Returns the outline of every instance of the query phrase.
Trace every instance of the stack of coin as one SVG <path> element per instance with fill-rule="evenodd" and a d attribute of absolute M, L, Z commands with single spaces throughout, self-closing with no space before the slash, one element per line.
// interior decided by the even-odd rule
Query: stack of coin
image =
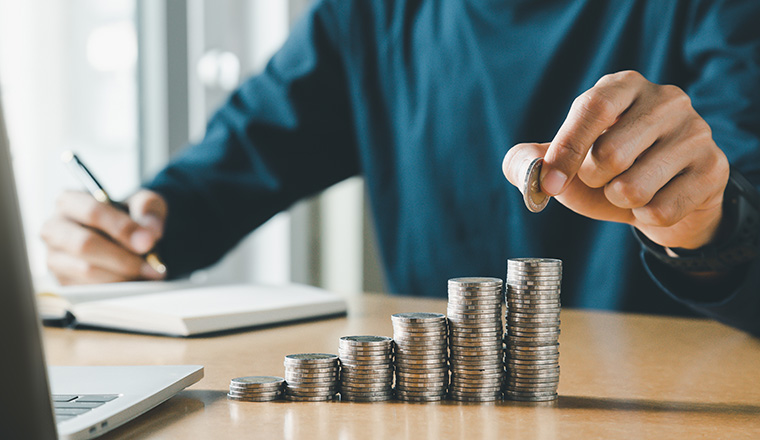
<path fill-rule="evenodd" d="M 558 339 L 560 331 L 560 291 L 562 275 L 562 260 L 539 258 L 508 259 L 507 266 L 507 280 L 506 299 L 507 303 L 506 345 L 505 359 L 507 374 L 505 389 L 506 397 L 513 400 L 544 401 L 556 399 L 559 379 L 559 358 Z"/>
<path fill-rule="evenodd" d="M 303 354 L 295 354 L 286 356 L 284 361 L 286 385 L 285 390 L 285 398 L 289 400 L 306 401 L 323 401 L 333 399 L 338 391 L 338 382 L 339 360 L 335 354 L 305 353 Z"/>
<path fill-rule="evenodd" d="M 341 400 L 368 402 L 390 400 L 393 396 L 393 339 L 382 336 L 346 336 L 339 339 L 339 354 L 341 366 L 340 383 Z"/>
<path fill-rule="evenodd" d="M 233 400 L 256 402 L 271 401 L 279 399 L 282 395 L 285 379 L 280 377 L 272 376 L 246 376 L 232 379 L 229 386 L 229 392 L 228 397 Z"/>
<path fill-rule="evenodd" d="M 448 383 L 447 340 L 447 321 L 445 315 L 436 313 L 400 313 L 392 315 L 392 320 L 394 332 L 395 352 L 396 396 L 399 400 L 424 402 L 433 401 L 439 401 L 445 398 Z"/>
<path fill-rule="evenodd" d="M 503 351 L 502 304 L 502 280 L 497 278 L 471 277 L 450 279 L 448 283 L 448 315 L 450 334 L 450 351 L 451 381 L 449 393 L 453 400 L 479 402 L 500 400 L 504 376 Z"/>

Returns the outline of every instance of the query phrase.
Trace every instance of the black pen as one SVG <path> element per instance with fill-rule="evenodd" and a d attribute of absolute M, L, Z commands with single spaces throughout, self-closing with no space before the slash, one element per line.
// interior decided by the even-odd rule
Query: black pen
<path fill-rule="evenodd" d="M 91 195 L 99 202 L 111 205 L 121 210 L 126 211 L 126 207 L 124 205 L 114 202 L 103 187 L 75 153 L 66 150 L 61 157 L 62 161 L 67 164 L 72 173 L 81 181 Z M 167 271 L 166 267 L 155 252 L 150 252 L 144 256 L 146 261 L 157 273 L 163 274 Z"/>

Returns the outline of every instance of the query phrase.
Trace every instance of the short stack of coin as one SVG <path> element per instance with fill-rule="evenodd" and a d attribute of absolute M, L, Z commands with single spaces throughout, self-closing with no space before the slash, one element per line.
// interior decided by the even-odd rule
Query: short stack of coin
<path fill-rule="evenodd" d="M 341 366 L 340 385 L 341 401 L 371 402 L 388 400 L 393 397 L 393 339 L 382 336 L 346 336 L 339 339 L 339 355 Z"/>
<path fill-rule="evenodd" d="M 229 392 L 228 397 L 233 400 L 253 402 L 260 402 L 277 400 L 282 396 L 285 379 L 280 377 L 272 376 L 249 376 L 245 377 L 240 377 L 232 379 L 229 386 Z"/>
<path fill-rule="evenodd" d="M 285 390 L 285 398 L 289 400 L 304 401 L 324 401 L 333 399 L 338 391 L 338 383 L 339 361 L 338 356 L 333 354 L 313 353 L 305 353 L 303 354 L 295 354 L 286 356 L 284 361 L 286 385 Z"/>
<path fill-rule="evenodd" d="M 436 313 L 401 313 L 392 315 L 395 349 L 396 398 L 400 400 L 421 402 L 438 401 L 445 399 L 449 375 L 447 357 L 448 348 L 447 333 L 447 321 L 445 315 Z"/>
<path fill-rule="evenodd" d="M 502 280 L 498 278 L 470 277 L 449 279 L 448 284 L 448 314 L 450 337 L 450 349 L 451 383 L 449 389 L 449 394 L 453 400 L 482 402 L 500 400 L 504 377 L 503 352 L 502 303 Z"/>
<path fill-rule="evenodd" d="M 533 258 L 520 258 L 507 260 L 506 317 L 506 348 L 505 359 L 507 374 L 505 389 L 506 397 L 513 400 L 538 401 L 546 401 L 556 399 L 559 380 L 559 348 L 558 339 L 560 331 L 560 295 L 562 275 L 562 261 L 557 259 Z"/>

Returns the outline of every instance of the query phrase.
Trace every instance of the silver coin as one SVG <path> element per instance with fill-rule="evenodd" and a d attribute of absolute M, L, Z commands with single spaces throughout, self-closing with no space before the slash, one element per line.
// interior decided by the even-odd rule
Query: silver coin
<path fill-rule="evenodd" d="M 397 400 L 408 402 L 423 402 L 427 403 L 434 402 L 438 402 L 444 400 L 445 394 L 437 396 L 419 396 L 397 395 L 395 396 Z"/>
<path fill-rule="evenodd" d="M 343 341 L 339 342 L 339 351 L 350 351 L 373 352 L 388 352 L 392 351 L 393 347 L 393 340 L 389 337 L 389 342 L 384 344 L 364 344 L 356 342 L 347 342 Z"/>
<path fill-rule="evenodd" d="M 401 347 L 399 351 L 396 352 L 394 359 L 409 357 L 418 357 L 422 358 L 429 357 L 445 356 L 449 344 L 436 344 L 432 347 L 418 346 L 407 346 Z"/>
<path fill-rule="evenodd" d="M 419 312 L 414 312 L 410 313 L 398 313 L 392 315 L 392 320 L 397 322 L 404 323 L 433 322 L 438 322 L 445 321 L 445 315 L 437 313 Z"/>
<path fill-rule="evenodd" d="M 447 331 L 447 326 L 436 326 L 438 327 L 420 328 L 398 329 L 399 328 L 394 329 L 394 339 L 400 336 L 402 337 L 406 336 L 415 337 L 440 336 L 439 335 L 445 336 Z"/>
<path fill-rule="evenodd" d="M 394 354 L 393 350 L 381 351 L 355 350 L 341 350 L 339 353 L 339 358 L 362 356 L 362 357 L 381 358 L 392 358 Z"/>
<path fill-rule="evenodd" d="M 550 338 L 548 337 L 558 338 L 561 332 L 555 328 L 549 328 L 544 330 L 540 330 L 535 328 L 525 330 L 513 327 L 508 327 L 505 332 L 505 336 L 524 337 L 533 337 Z"/>
<path fill-rule="evenodd" d="M 459 290 L 450 288 L 448 291 L 448 295 L 449 299 L 453 299 L 477 301 L 494 301 L 502 299 L 504 290 L 502 289 L 486 291 L 482 290 Z"/>
<path fill-rule="evenodd" d="M 339 362 L 328 364 L 304 365 L 285 365 L 285 370 L 297 373 L 318 373 L 337 372 L 339 368 Z"/>
<path fill-rule="evenodd" d="M 532 354 L 524 351 L 517 352 L 513 351 L 505 351 L 504 354 L 506 356 L 510 359 L 522 359 L 526 360 L 533 359 L 559 359 L 559 353 L 555 351 L 556 352 L 540 352 L 536 354 Z"/>
<path fill-rule="evenodd" d="M 560 318 L 560 309 L 549 310 L 541 309 L 529 309 L 522 308 L 518 309 L 510 309 L 506 315 L 507 319 L 522 319 L 545 320 L 556 320 Z"/>
<path fill-rule="evenodd" d="M 510 325 L 507 323 L 504 328 L 505 334 L 512 331 L 516 332 L 535 333 L 540 333 L 553 332 L 557 333 L 561 332 L 560 326 L 556 325 L 545 325 L 537 326 L 533 325 L 529 326 L 517 325 Z"/>
<path fill-rule="evenodd" d="M 481 339 L 473 338 L 466 339 L 462 338 L 458 339 L 452 341 L 450 345 L 450 349 L 459 348 L 465 349 L 478 348 L 489 349 L 502 347 L 502 339 L 497 336 L 490 338 L 479 338 Z"/>
<path fill-rule="evenodd" d="M 342 400 L 347 400 L 343 398 L 349 397 L 349 401 L 352 398 L 384 398 L 385 401 L 392 398 L 394 394 L 393 390 L 389 388 L 390 389 L 379 391 L 359 391 L 355 392 L 351 391 L 344 391 L 340 392 Z M 382 400 L 384 399 L 377 399 Z"/>
<path fill-rule="evenodd" d="M 527 313 L 512 311 L 508 311 L 508 318 L 510 319 L 517 320 L 521 319 L 526 320 L 555 320 L 559 318 L 559 313 Z"/>
<path fill-rule="evenodd" d="M 451 396 L 451 399 L 462 402 L 476 402 L 480 403 L 489 402 L 494 402 L 502 400 L 501 394 L 497 395 L 491 396 L 490 397 L 480 396 L 476 397 L 464 396 Z"/>
<path fill-rule="evenodd" d="M 287 400 L 293 401 L 310 402 L 321 402 L 337 400 L 335 395 L 323 396 L 295 396 L 286 394 L 284 397 Z"/>
<path fill-rule="evenodd" d="M 345 336 L 340 338 L 340 343 L 345 344 L 351 346 L 357 345 L 362 346 L 378 346 L 383 347 L 391 345 L 392 339 L 384 336 L 360 335 L 358 336 Z"/>
<path fill-rule="evenodd" d="M 490 299 L 487 301 L 481 301 L 465 300 L 455 299 L 449 298 L 448 303 L 448 308 L 463 309 L 463 310 L 470 309 L 486 309 L 500 311 L 505 304 L 504 300 L 496 300 Z"/>
<path fill-rule="evenodd" d="M 507 369 L 507 378 L 529 379 L 538 379 L 542 378 L 546 379 L 555 378 L 558 380 L 560 374 L 559 371 L 546 371 L 540 370 L 528 371 L 524 370 L 516 371 L 513 369 Z"/>
<path fill-rule="evenodd" d="M 549 381 L 535 381 L 531 382 L 527 381 L 517 381 L 507 380 L 504 388 L 512 391 L 523 392 L 546 392 L 551 391 L 556 392 L 559 380 Z"/>
<path fill-rule="evenodd" d="M 271 389 L 249 389 L 237 387 L 230 386 L 229 392 L 233 394 L 246 395 L 254 394 L 253 395 L 265 394 L 278 393 L 282 393 L 283 387 Z"/>
<path fill-rule="evenodd" d="M 471 379 L 472 378 L 466 379 L 457 376 L 457 377 L 451 379 L 451 386 L 466 387 L 492 387 L 501 386 L 504 381 L 504 377 L 498 377 Z"/>
<path fill-rule="evenodd" d="M 556 282 L 527 284 L 527 283 L 509 283 L 505 290 L 505 298 L 508 300 L 514 296 L 525 295 L 559 296 L 561 293 L 562 286 Z"/>
<path fill-rule="evenodd" d="M 406 373 L 402 372 L 396 374 L 396 377 L 402 379 L 407 380 L 411 379 L 412 380 L 430 380 L 441 379 L 446 376 L 446 374 L 434 373 L 428 373 L 423 370 L 418 373 Z"/>
<path fill-rule="evenodd" d="M 436 368 L 427 367 L 423 369 L 419 368 L 412 368 L 402 365 L 396 366 L 396 373 L 415 373 L 426 372 L 431 374 L 436 372 L 447 373 L 449 370 L 448 366 L 434 367 Z"/>
<path fill-rule="evenodd" d="M 553 258 L 531 257 L 519 257 L 517 258 L 510 258 L 507 260 L 509 264 L 512 264 L 524 266 L 562 266 L 562 260 Z"/>
<path fill-rule="evenodd" d="M 514 292 L 509 295 L 506 300 L 507 307 L 512 303 L 547 303 L 556 302 L 561 303 L 561 294 L 559 291 L 555 292 L 551 292 L 537 293 L 540 291 L 526 291 L 522 292 Z"/>
<path fill-rule="evenodd" d="M 380 402 L 392 400 L 394 399 L 393 391 L 389 393 L 349 393 L 341 394 L 340 401 L 351 402 Z"/>
<path fill-rule="evenodd" d="M 337 388 L 315 390 L 301 389 L 287 389 L 285 395 L 294 396 L 312 397 L 327 396 L 333 396 L 338 393 L 339 389 Z"/>
<path fill-rule="evenodd" d="M 240 396 L 257 395 L 261 395 L 263 396 L 281 394 L 283 391 L 283 389 L 269 390 L 252 390 L 234 389 L 230 389 L 229 392 L 231 394 Z"/>
<path fill-rule="evenodd" d="M 376 391 L 374 392 L 390 391 L 392 385 L 389 383 L 377 383 L 375 384 L 343 384 L 338 388 L 343 392 L 345 391 L 349 392 Z"/>
<path fill-rule="evenodd" d="M 445 393 L 438 389 L 434 390 L 415 390 L 407 391 L 409 390 L 396 389 L 394 393 L 398 396 L 403 395 L 403 396 L 422 397 L 434 397 L 439 396 Z"/>
<path fill-rule="evenodd" d="M 340 401 L 347 402 L 382 402 L 387 401 L 394 400 L 394 396 L 393 391 L 389 393 L 349 393 L 341 394 Z"/>
<path fill-rule="evenodd" d="M 507 315 L 510 311 L 515 312 L 520 312 L 529 311 L 545 313 L 561 313 L 561 306 L 558 302 L 552 303 L 548 302 L 538 303 L 532 303 L 518 302 L 516 301 L 509 304 L 507 308 Z"/>
<path fill-rule="evenodd" d="M 471 286 L 463 285 L 449 284 L 447 288 L 447 292 L 452 293 L 460 293 L 465 295 L 470 293 L 479 292 L 487 293 L 500 292 L 503 288 L 503 282 L 498 284 L 496 283 L 487 286 L 483 285 L 477 285 Z"/>
<path fill-rule="evenodd" d="M 507 324 L 505 326 L 505 331 L 508 331 L 509 328 L 520 328 L 525 329 L 529 328 L 544 329 L 548 328 L 559 327 L 560 323 L 560 319 L 552 320 L 546 320 L 542 321 L 538 320 L 516 319 L 510 319 L 508 316 L 507 320 Z"/>
<path fill-rule="evenodd" d="M 503 281 L 499 278 L 485 277 L 461 277 L 457 278 L 453 278 L 448 280 L 448 285 L 463 286 L 473 286 L 477 287 L 496 286 L 501 286 Z"/>
<path fill-rule="evenodd" d="M 516 378 L 512 378 L 505 381 L 515 387 L 529 387 L 534 385 L 547 384 L 553 384 L 557 386 L 559 382 L 558 378 L 548 378 L 526 379 L 522 378 L 518 379 Z"/>
<path fill-rule="evenodd" d="M 341 363 L 345 360 L 356 361 L 371 361 L 375 363 L 391 360 L 393 359 L 393 354 L 373 354 L 351 353 L 345 353 L 340 357 Z"/>
<path fill-rule="evenodd" d="M 508 361 L 521 361 L 516 363 L 537 362 L 541 362 L 554 361 L 555 363 L 559 361 L 559 355 L 537 356 L 523 356 L 515 355 L 511 353 L 507 353 L 506 357 Z"/>
<path fill-rule="evenodd" d="M 367 385 L 371 384 L 388 383 L 392 382 L 393 376 L 389 374 L 389 376 L 356 378 L 357 377 L 342 377 L 339 383 L 345 384 L 349 384 L 358 386 L 367 384 Z"/>
<path fill-rule="evenodd" d="M 357 364 L 359 365 L 346 364 L 342 365 L 341 374 L 380 374 L 388 371 L 392 371 L 393 365 L 392 361 L 387 363 L 379 364 L 367 365 Z"/>
<path fill-rule="evenodd" d="M 498 366 L 493 369 L 485 371 L 472 372 L 465 370 L 456 370 L 451 372 L 452 380 L 458 378 L 464 380 L 472 380 L 481 378 L 485 379 L 489 379 L 498 378 L 504 377 L 505 373 L 504 368 Z"/>
<path fill-rule="evenodd" d="M 338 358 L 337 355 L 332 354 L 318 353 L 303 353 L 301 354 L 293 354 L 285 356 L 285 362 L 295 364 L 328 364 L 337 362 Z"/>
<path fill-rule="evenodd" d="M 535 273 L 524 273 L 518 270 L 513 270 L 508 275 L 506 281 L 506 285 L 515 284 L 519 284 L 526 281 L 548 281 L 553 282 L 562 280 L 561 270 L 556 270 L 552 272 L 546 272 L 546 271 Z"/>
<path fill-rule="evenodd" d="M 269 402 L 273 401 L 278 400 L 283 396 L 281 395 L 269 396 L 239 396 L 231 394 L 227 394 L 228 399 L 237 401 L 250 402 Z"/>
<path fill-rule="evenodd" d="M 466 304 L 456 303 L 449 300 L 447 310 L 452 311 L 458 312 L 477 311 L 481 311 L 487 313 L 500 313 L 502 308 L 502 303 L 482 304 Z"/>
<path fill-rule="evenodd" d="M 276 376 L 245 376 L 231 379 L 231 383 L 240 385 L 261 386 L 280 386 L 284 383 L 284 378 Z"/>

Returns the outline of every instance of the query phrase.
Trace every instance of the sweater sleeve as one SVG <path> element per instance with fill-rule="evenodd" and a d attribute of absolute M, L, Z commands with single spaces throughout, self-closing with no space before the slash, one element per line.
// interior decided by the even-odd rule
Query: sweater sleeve
<path fill-rule="evenodd" d="M 168 201 L 169 211 L 164 237 L 157 248 L 169 268 L 171 277 L 177 277 L 214 263 L 249 232 L 299 199 L 317 192 L 360 172 L 343 65 L 334 32 L 337 26 L 325 2 L 319 2 L 297 23 L 283 47 L 275 54 L 261 74 L 250 79 L 240 86 L 210 120 L 205 137 L 201 142 L 188 148 L 145 186 L 162 195 Z"/>
<path fill-rule="evenodd" d="M 760 25 L 760 2 L 755 0 L 728 1 L 693 1 L 684 42 L 683 57 L 692 80 L 686 88 L 694 107 L 712 128 L 714 140 L 727 156 L 730 163 L 744 175 L 756 188 L 760 188 Z M 760 261 L 756 260 L 718 283 L 704 283 L 690 282 L 686 277 L 642 252 L 644 263 L 650 275 L 666 293 L 702 314 L 760 336 Z"/>

